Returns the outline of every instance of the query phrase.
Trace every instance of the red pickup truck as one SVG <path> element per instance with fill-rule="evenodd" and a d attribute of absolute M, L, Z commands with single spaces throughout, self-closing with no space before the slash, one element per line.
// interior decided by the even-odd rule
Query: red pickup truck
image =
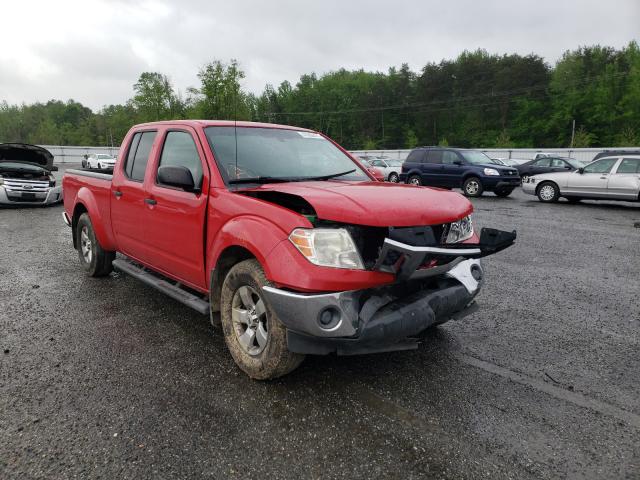
<path fill-rule="evenodd" d="M 471 220 L 472 204 L 459 193 L 431 188 L 378 182 L 348 152 L 320 133 L 296 127 L 246 122 L 212 121 L 172 121 L 136 125 L 126 135 L 112 174 L 93 170 L 68 170 L 63 178 L 64 216 L 83 267 L 90 276 L 106 276 L 116 267 L 204 314 L 220 320 L 227 345 L 237 365 L 252 378 L 267 379 L 284 375 L 298 366 L 306 354 L 357 354 L 415 348 L 427 329 L 453 318 L 460 318 L 477 308 L 474 299 L 481 286 L 483 273 L 479 258 L 506 248 L 515 241 L 515 233 L 485 228 L 478 237 Z"/>

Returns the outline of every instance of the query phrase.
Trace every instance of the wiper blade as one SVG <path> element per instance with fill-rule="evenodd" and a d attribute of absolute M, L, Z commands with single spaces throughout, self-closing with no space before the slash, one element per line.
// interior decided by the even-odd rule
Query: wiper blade
<path fill-rule="evenodd" d="M 253 183 L 257 184 L 278 183 L 292 182 L 313 181 L 326 180 L 349 174 L 354 172 L 357 170 L 353 169 L 348 171 L 332 174 L 321 176 L 299 177 L 278 177 L 264 176 L 233 179 L 229 180 L 228 184 L 249 184 Z"/>

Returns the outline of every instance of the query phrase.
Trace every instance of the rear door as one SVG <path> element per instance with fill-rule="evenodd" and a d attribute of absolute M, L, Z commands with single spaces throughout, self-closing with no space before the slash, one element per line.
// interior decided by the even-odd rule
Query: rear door
<path fill-rule="evenodd" d="M 145 215 L 147 210 L 145 202 L 146 194 L 143 183 L 149 158 L 154 154 L 154 147 L 157 134 L 157 130 L 143 130 L 133 134 L 127 146 L 127 150 L 123 155 L 123 161 L 119 162 L 113 177 L 111 188 L 111 223 L 118 247 L 121 252 L 136 259 L 143 261 L 146 255 L 146 246 L 143 225 Z"/>
<path fill-rule="evenodd" d="M 640 158 L 622 158 L 621 162 L 617 165 L 615 172 L 609 175 L 607 187 L 607 193 L 610 198 L 634 200 L 640 199 Z"/>
<path fill-rule="evenodd" d="M 534 175 L 543 173 L 547 173 L 551 171 L 551 158 L 542 158 L 532 163 L 529 169 L 528 175 Z"/>
<path fill-rule="evenodd" d="M 145 234 L 145 243 L 147 250 L 146 262 L 153 268 L 169 275 L 193 287 L 206 289 L 205 271 L 204 234 L 209 175 L 205 156 L 195 130 L 181 126 L 168 129 L 161 135 L 158 158 L 151 167 L 151 173 L 147 185 L 144 222 Z M 164 166 L 184 166 L 190 170 L 198 192 L 188 192 L 176 187 L 160 184 L 157 178 L 158 168 Z"/>
<path fill-rule="evenodd" d="M 578 171 L 569 176 L 567 185 L 566 192 L 596 198 L 603 198 L 607 197 L 607 187 L 610 173 L 617 162 L 618 158 L 607 157 L 593 162 L 583 169 L 582 175 Z"/>

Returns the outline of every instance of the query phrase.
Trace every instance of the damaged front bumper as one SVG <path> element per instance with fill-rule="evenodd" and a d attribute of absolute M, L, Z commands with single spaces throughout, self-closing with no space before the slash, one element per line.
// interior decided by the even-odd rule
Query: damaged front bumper
<path fill-rule="evenodd" d="M 480 258 L 508 247 L 515 241 L 515 233 L 483 229 L 479 244 L 462 244 L 440 247 L 416 247 L 386 238 L 374 269 L 396 274 L 396 282 L 386 286 L 368 289 L 318 294 L 306 294 L 264 286 L 264 292 L 271 306 L 288 331 L 288 347 L 291 352 L 310 354 L 326 354 L 334 352 L 345 355 L 409 349 L 418 347 L 417 337 L 428 328 L 454 318 L 462 318 L 476 309 L 475 297 L 479 293 L 484 275 Z M 437 259 L 441 265 L 424 268 L 420 267 Z M 442 264 L 443 257 L 449 261 Z"/>

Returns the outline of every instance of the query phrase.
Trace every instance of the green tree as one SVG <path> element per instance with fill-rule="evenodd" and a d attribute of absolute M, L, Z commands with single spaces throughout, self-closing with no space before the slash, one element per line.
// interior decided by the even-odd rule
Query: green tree
<path fill-rule="evenodd" d="M 175 92 L 173 87 L 167 76 L 157 72 L 143 72 L 133 87 L 134 91 L 134 96 L 131 101 L 133 106 L 137 111 L 138 117 L 142 122 L 178 118 L 183 114 L 184 106 L 180 98 Z"/>

